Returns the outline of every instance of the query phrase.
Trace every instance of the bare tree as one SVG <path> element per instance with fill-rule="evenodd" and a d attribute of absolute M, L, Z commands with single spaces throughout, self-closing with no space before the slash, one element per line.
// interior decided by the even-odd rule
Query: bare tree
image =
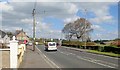
<path fill-rule="evenodd" d="M 90 22 L 83 18 L 79 18 L 81 19 L 77 19 L 76 21 L 68 23 L 69 24 L 66 24 L 62 31 L 66 36 L 68 39 L 69 37 L 69 40 L 73 38 L 77 38 L 79 40 L 86 41 L 90 40 L 90 32 L 94 30 L 91 28 L 91 24 L 92 25 Z"/>

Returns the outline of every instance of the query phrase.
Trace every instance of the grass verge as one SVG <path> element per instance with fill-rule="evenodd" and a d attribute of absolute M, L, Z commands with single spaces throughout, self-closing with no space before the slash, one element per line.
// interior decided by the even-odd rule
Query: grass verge
<path fill-rule="evenodd" d="M 94 50 L 87 50 L 87 52 L 98 54 L 107 55 L 108 56 L 115 57 L 119 57 L 120 59 L 120 54 L 117 54 L 109 52 L 102 52 Z"/>

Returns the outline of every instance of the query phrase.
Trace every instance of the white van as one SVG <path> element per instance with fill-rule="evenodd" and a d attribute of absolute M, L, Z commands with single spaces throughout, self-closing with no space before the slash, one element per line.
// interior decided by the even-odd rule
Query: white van
<path fill-rule="evenodd" d="M 45 50 L 56 50 L 57 52 L 57 46 L 56 42 L 48 42 L 46 46 L 45 45 Z"/>

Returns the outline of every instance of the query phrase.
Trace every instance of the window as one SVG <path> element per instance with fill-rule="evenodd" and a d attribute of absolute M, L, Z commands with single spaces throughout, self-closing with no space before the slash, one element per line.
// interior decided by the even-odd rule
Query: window
<path fill-rule="evenodd" d="M 49 43 L 49 46 L 55 46 L 55 43 Z"/>

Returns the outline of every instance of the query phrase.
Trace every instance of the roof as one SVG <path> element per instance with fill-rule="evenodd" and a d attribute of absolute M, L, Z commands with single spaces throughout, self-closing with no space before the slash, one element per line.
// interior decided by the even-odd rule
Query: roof
<path fill-rule="evenodd" d="M 120 46 L 120 40 L 116 40 L 116 41 L 111 42 L 112 45 Z"/>
<path fill-rule="evenodd" d="M 13 34 L 16 36 L 17 35 L 21 32 L 23 32 L 23 30 L 15 30 L 17 31 Z"/>
<path fill-rule="evenodd" d="M 1 38 L 5 38 L 3 37 L 7 34 L 1 30 L 0 31 Z"/>
<path fill-rule="evenodd" d="M 20 30 L 16 30 L 15 34 L 14 35 L 16 36 L 20 33 L 22 32 L 26 33 L 22 30 L 24 29 Z M 28 38 L 30 37 L 26 35 Z"/>

